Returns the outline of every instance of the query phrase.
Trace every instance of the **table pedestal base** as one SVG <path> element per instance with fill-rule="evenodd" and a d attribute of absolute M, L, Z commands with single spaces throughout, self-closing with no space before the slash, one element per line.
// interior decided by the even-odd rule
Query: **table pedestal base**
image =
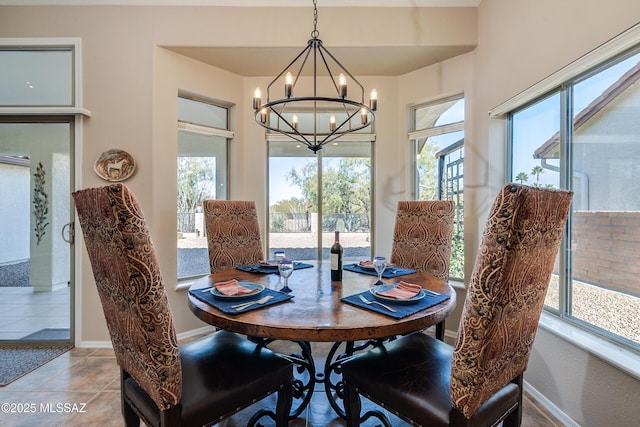
<path fill-rule="evenodd" d="M 282 355 L 295 364 L 293 392 L 294 404 L 289 419 L 296 419 L 309 406 L 316 384 L 323 384 L 326 396 L 332 408 L 344 420 L 345 414 L 343 401 L 344 397 L 344 387 L 341 368 L 343 362 L 359 352 L 382 345 L 385 340 L 380 339 L 355 342 L 339 342 L 333 343 L 326 357 L 323 371 L 317 371 L 310 343 L 306 341 L 295 341 L 301 351 Z M 253 426 L 261 418 L 265 416 L 273 417 L 272 413 L 264 410 L 255 414 L 248 425 Z M 251 340 L 263 346 L 267 347 L 276 340 L 271 339 L 251 338 Z M 339 350 L 344 343 L 344 351 Z M 365 414 L 367 419 L 371 416 Z"/>

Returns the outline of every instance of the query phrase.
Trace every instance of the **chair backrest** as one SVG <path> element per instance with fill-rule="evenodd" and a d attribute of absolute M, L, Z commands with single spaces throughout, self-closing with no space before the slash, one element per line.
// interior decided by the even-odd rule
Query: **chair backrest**
<path fill-rule="evenodd" d="M 530 187 L 517 184 L 506 184 L 498 195 L 489 214 L 475 262 L 458 330 L 458 334 L 452 361 L 450 394 L 454 406 L 468 418 L 491 396 L 522 373 L 526 369 L 547 290 L 562 237 L 573 194 L 568 191 Z"/>
<path fill-rule="evenodd" d="M 122 184 L 113 184 L 107 186 L 82 190 L 73 193 L 74 200 L 95 280 L 118 364 L 125 371 L 144 389 L 160 409 L 167 409 L 177 404 L 181 399 L 182 376 L 180 358 L 172 316 L 153 244 L 141 208 L 128 188 Z"/>
<path fill-rule="evenodd" d="M 441 279 L 448 280 L 452 242 L 455 210 L 454 201 L 442 200 L 436 201 L 398 201 L 396 220 L 394 230 L 391 257 L 390 261 L 400 267 L 413 269 L 423 272 L 427 272 Z"/>
<path fill-rule="evenodd" d="M 242 265 L 254 264 L 264 259 L 255 202 L 251 201 L 205 200 L 203 204 L 211 271 L 212 273 Z"/>

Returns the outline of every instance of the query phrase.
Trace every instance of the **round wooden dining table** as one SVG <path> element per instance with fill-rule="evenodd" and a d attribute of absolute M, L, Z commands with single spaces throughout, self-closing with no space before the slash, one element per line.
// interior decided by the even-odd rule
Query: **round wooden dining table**
<path fill-rule="evenodd" d="M 290 358 L 309 372 L 308 381 L 294 390 L 294 397 L 302 399 L 301 403 L 293 411 L 292 417 L 297 416 L 309 402 L 315 383 L 322 382 L 332 407 L 340 416 L 344 417 L 343 406 L 336 401 L 342 398 L 340 368 L 341 361 L 357 352 L 382 343 L 384 339 L 423 330 L 435 325 L 439 326 L 437 333 L 442 339 L 444 319 L 455 308 L 456 296 L 454 289 L 445 281 L 424 272 L 418 272 L 383 280 L 387 284 L 397 283 L 401 280 L 419 285 L 424 289 L 449 296 L 447 300 L 403 318 L 398 319 L 346 303 L 340 299 L 369 290 L 377 280 L 376 276 L 344 270 L 342 282 L 330 281 L 330 267 L 328 262 L 311 261 L 312 268 L 296 269 L 288 281 L 294 297 L 287 301 L 238 314 L 227 314 L 190 294 L 231 279 L 243 280 L 262 285 L 273 290 L 279 290 L 282 286 L 282 278 L 276 274 L 264 274 L 232 269 L 217 272 L 196 281 L 190 288 L 188 303 L 192 312 L 203 321 L 218 328 L 246 335 L 266 345 L 275 340 L 295 341 L 302 349 L 302 356 Z M 316 372 L 309 342 L 330 342 L 334 344 L 326 359 L 324 372 Z M 347 350 L 338 353 L 338 348 L 344 342 Z"/>

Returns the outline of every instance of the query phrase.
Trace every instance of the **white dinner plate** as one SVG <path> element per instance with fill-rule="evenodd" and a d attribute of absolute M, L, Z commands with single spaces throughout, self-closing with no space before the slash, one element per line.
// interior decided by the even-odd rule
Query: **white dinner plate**
<path fill-rule="evenodd" d="M 378 294 L 378 292 L 384 292 L 396 287 L 398 284 L 386 284 L 376 286 L 370 289 L 371 294 L 377 299 L 389 302 L 408 304 L 414 303 L 424 298 L 426 294 L 424 289 L 411 298 L 407 299 L 401 299 L 393 298 Z"/>
<path fill-rule="evenodd" d="M 224 295 L 214 287 L 210 288 L 209 291 L 213 296 L 220 299 L 231 300 L 239 300 L 256 296 L 263 292 L 265 288 L 263 285 L 244 281 L 239 281 L 239 284 L 245 288 L 250 289 L 257 289 L 257 291 L 249 294 L 231 295 Z"/>

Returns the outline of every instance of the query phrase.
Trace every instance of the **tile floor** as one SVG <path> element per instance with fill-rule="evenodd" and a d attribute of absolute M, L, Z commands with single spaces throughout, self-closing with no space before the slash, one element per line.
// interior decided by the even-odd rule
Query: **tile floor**
<path fill-rule="evenodd" d="M 0 287 L 0 340 L 18 340 L 30 334 L 45 328 L 69 328 L 70 322 L 70 287 L 50 292 L 42 292 L 34 293 L 32 287 Z"/>
<path fill-rule="evenodd" d="M 0 404 L 15 404 L 12 409 L 20 409 L 22 413 L 5 413 L 5 405 L 0 413 L 0 425 L 7 427 L 21 427 L 37 425 L 73 427 L 96 426 L 106 427 L 123 425 L 120 409 L 119 372 L 112 349 L 74 348 L 43 366 L 8 385 L 0 388 Z M 310 406 L 301 416 L 290 423 L 290 427 L 341 427 L 345 425 L 344 421 L 337 417 L 329 405 L 323 392 L 319 390 L 314 393 Z M 562 424 L 556 421 L 526 395 L 524 410 L 523 427 L 538 427 L 561 426 Z M 244 426 L 251 415 L 256 411 L 258 406 L 272 406 L 273 399 L 263 401 L 220 423 L 217 427 L 229 427 Z M 392 420 L 394 427 L 407 425 L 396 418 Z M 274 424 L 268 419 L 261 420 L 267 426 Z M 365 425 L 370 426 L 380 424 L 371 420 Z"/>

